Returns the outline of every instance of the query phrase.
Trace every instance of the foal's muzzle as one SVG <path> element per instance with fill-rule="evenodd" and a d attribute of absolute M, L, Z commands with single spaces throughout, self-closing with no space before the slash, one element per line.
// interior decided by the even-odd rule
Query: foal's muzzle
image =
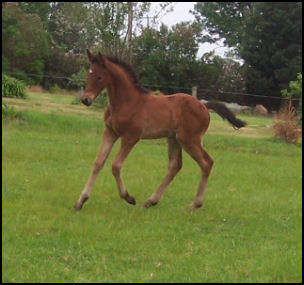
<path fill-rule="evenodd" d="M 92 99 L 89 97 L 84 97 L 86 98 L 82 98 L 81 100 L 84 105 L 89 106 L 92 104 Z"/>

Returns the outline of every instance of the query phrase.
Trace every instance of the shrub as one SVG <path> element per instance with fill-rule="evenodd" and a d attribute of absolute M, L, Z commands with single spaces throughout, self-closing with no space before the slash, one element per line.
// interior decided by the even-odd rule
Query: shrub
<path fill-rule="evenodd" d="M 2 117 L 5 117 L 9 115 L 10 113 L 11 111 L 12 113 L 13 108 L 8 106 L 6 103 L 2 102 Z"/>
<path fill-rule="evenodd" d="M 108 103 L 108 100 L 107 91 L 102 91 L 102 93 L 95 99 L 93 103 L 96 107 L 100 107 L 103 108 L 107 107 Z"/>
<path fill-rule="evenodd" d="M 72 100 L 71 104 L 74 105 L 82 104 L 81 103 L 81 98 L 78 96 L 77 96 Z"/>
<path fill-rule="evenodd" d="M 13 118 L 20 119 L 24 119 L 22 113 L 18 111 L 17 111 L 12 107 L 8 106 L 8 104 L 4 102 L 2 102 L 2 118 L 10 118 L 15 119 Z"/>
<path fill-rule="evenodd" d="M 288 97 L 290 98 L 294 97 L 300 100 L 299 104 L 298 113 L 299 117 L 300 115 L 300 120 L 302 120 L 302 73 L 299 73 L 297 77 L 297 80 L 294 81 L 290 81 L 289 86 L 288 88 L 281 91 L 281 92 L 284 97 Z"/>
<path fill-rule="evenodd" d="M 5 97 L 10 97 L 21 98 L 25 99 L 26 97 L 25 84 L 21 81 L 9 76 L 2 74 L 2 96 Z"/>
<path fill-rule="evenodd" d="M 50 93 L 55 94 L 59 94 L 63 93 L 61 89 L 56 82 L 49 90 Z"/>
<path fill-rule="evenodd" d="M 299 119 L 297 115 L 296 109 L 292 106 L 291 101 L 290 99 L 289 102 L 285 105 L 281 109 L 275 117 L 274 125 L 275 135 L 277 138 L 282 139 L 289 143 L 297 143 L 300 138 L 301 138 L 302 134 L 302 129 L 300 125 L 299 124 Z"/>
<path fill-rule="evenodd" d="M 78 72 L 71 75 L 71 79 L 68 84 L 68 87 L 71 88 L 75 89 L 79 89 L 85 85 L 87 80 L 87 69 L 85 68 L 83 68 L 78 71 Z"/>
<path fill-rule="evenodd" d="M 14 74 L 14 78 L 20 81 L 21 81 L 27 85 L 33 85 L 34 83 L 33 79 L 32 79 L 23 71 L 17 68 L 13 68 L 12 71 L 13 76 Z"/>

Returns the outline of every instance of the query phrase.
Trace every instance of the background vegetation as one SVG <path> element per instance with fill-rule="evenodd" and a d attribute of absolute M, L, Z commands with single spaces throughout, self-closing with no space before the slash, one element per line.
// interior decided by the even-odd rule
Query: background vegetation
<path fill-rule="evenodd" d="M 290 81 L 294 81 L 302 70 L 302 2 L 198 2 L 193 12 L 197 21 L 179 23 L 172 27 L 156 24 L 160 17 L 159 13 L 147 19 L 150 14 L 150 2 L 2 2 L 2 68 L 7 75 L 12 75 L 30 84 L 39 84 L 48 89 L 56 84 L 62 88 L 77 88 L 84 84 L 88 62 L 84 52 L 86 48 L 122 57 L 134 66 L 145 86 L 168 93 L 181 91 L 190 93 L 192 86 L 199 86 L 198 95 L 208 99 L 236 102 L 252 105 L 261 103 L 269 109 L 279 109 L 282 100 L 267 99 L 268 96 L 282 97 L 281 90 L 287 88 Z M 199 43 L 224 41 L 224 44 L 234 49 L 234 55 L 224 59 L 217 56 L 212 52 L 197 58 Z M 163 2 L 160 7 L 160 11 L 169 11 L 173 2 Z M 260 94 L 267 97 L 241 96 L 231 92 Z M 235 57 L 240 58 L 244 64 L 234 61 Z"/>
<path fill-rule="evenodd" d="M 25 84 L 21 81 L 11 77 L 4 74 L 2 74 L 2 96 L 7 97 L 13 97 L 26 99 L 26 88 Z"/>

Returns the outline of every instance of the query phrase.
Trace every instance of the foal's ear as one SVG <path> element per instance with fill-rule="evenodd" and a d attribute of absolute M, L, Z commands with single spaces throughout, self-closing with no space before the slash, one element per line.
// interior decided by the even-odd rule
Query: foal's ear
<path fill-rule="evenodd" d="M 90 62 L 92 63 L 94 58 L 94 57 L 90 51 L 88 50 L 90 49 L 85 50 L 87 51 L 87 55 Z"/>
<path fill-rule="evenodd" d="M 103 66 L 104 67 L 106 67 L 106 64 L 107 60 L 105 56 L 104 56 L 99 52 L 98 51 L 97 59 L 99 64 Z"/>

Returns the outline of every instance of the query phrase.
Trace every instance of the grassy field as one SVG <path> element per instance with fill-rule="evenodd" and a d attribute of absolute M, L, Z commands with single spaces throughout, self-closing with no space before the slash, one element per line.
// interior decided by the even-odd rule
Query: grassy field
<path fill-rule="evenodd" d="M 101 110 L 71 104 L 73 97 L 50 94 L 31 93 L 27 100 L 3 99 L 10 105 L 23 112 L 23 120 L 4 119 L 2 123 L 3 167 L 2 198 L 2 282 L 183 282 L 210 282 L 219 283 L 242 282 L 302 282 L 302 146 L 290 145 L 272 138 L 271 118 L 240 116 L 250 124 L 246 128 L 236 131 L 216 115 L 212 114 L 210 129 L 204 139 L 204 145 L 215 161 L 207 189 L 204 207 L 192 212 L 187 209 L 195 194 L 200 175 L 198 167 L 187 154 L 183 152 L 184 166 L 166 192 L 158 205 L 147 210 L 138 206 L 148 198 L 162 180 L 167 168 L 167 148 L 164 140 L 141 141 L 130 154 L 123 168 L 124 181 L 130 193 L 136 198 L 138 205 L 131 206 L 119 198 L 115 182 L 111 172 L 111 162 L 118 148 L 118 142 L 94 185 L 91 198 L 80 212 L 75 212 L 72 207 L 86 182 L 99 146 L 103 126 Z"/>

